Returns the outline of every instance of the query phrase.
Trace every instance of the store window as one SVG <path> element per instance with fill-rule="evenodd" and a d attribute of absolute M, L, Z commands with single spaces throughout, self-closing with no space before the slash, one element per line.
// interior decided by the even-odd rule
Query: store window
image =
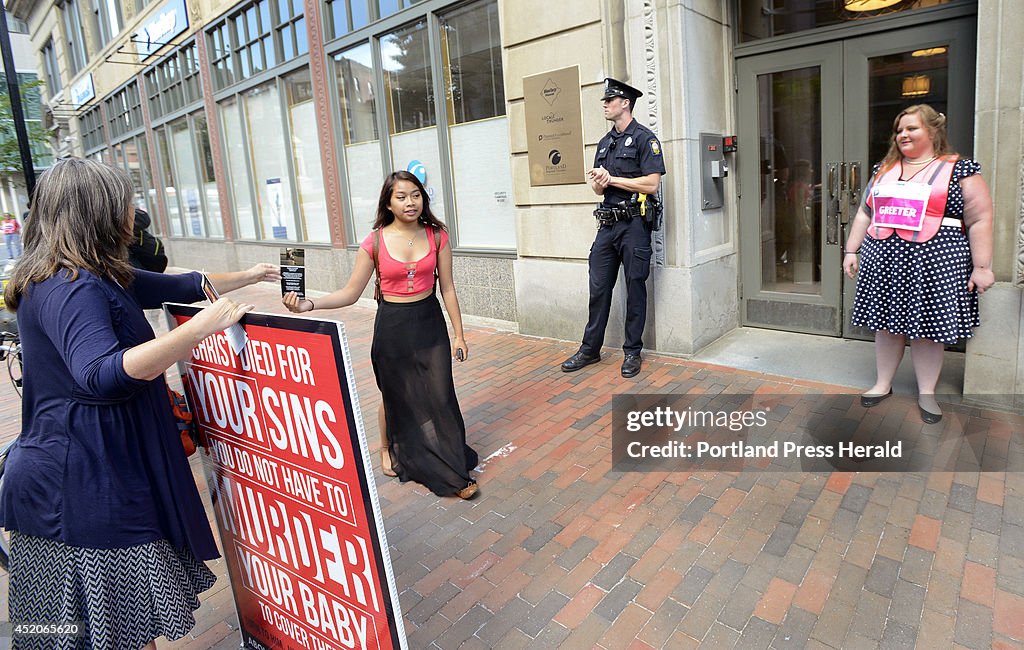
<path fill-rule="evenodd" d="M 320 152 L 320 139 L 312 99 L 312 87 L 308 68 L 301 68 L 280 78 L 243 91 L 219 104 L 230 176 L 230 182 L 240 238 L 291 241 L 330 242 L 330 233 L 324 194 Z"/>
<path fill-rule="evenodd" d="M 159 163 L 159 170 L 163 191 L 156 194 L 157 198 L 163 202 L 165 206 L 170 230 L 170 235 L 178 237 L 184 236 L 184 231 L 181 220 L 181 211 L 179 203 L 175 173 L 172 162 L 167 130 L 162 128 L 155 131 Z"/>
<path fill-rule="evenodd" d="M 307 29 L 301 0 L 258 0 L 246 4 L 207 31 L 212 54 L 211 61 L 214 84 L 217 89 L 222 89 L 294 59 L 308 53 Z"/>
<path fill-rule="evenodd" d="M 222 238 L 224 234 L 213 168 L 207 123 L 204 113 L 200 110 L 167 123 L 156 130 L 164 189 L 162 197 L 166 204 L 172 235 L 199 238 Z"/>
<path fill-rule="evenodd" d="M 117 140 L 127 133 L 142 127 L 142 114 L 137 82 L 133 81 L 105 101 L 107 118 L 109 122 L 111 140 Z"/>
<path fill-rule="evenodd" d="M 254 212 L 248 167 L 248 147 L 243 126 L 240 102 L 234 97 L 219 104 L 219 110 L 223 127 L 223 142 L 226 150 L 228 167 L 227 182 L 231 191 L 233 211 L 236 217 L 237 234 L 240 239 L 257 240 L 256 220 Z"/>
<path fill-rule="evenodd" d="M 419 178 L 427 190 L 433 213 L 444 221 L 446 214 L 444 195 L 444 175 L 441 167 L 434 96 L 434 70 L 430 63 L 430 51 L 425 19 L 380 38 L 380 45 L 389 126 L 391 159 L 389 169 L 408 170 Z"/>
<path fill-rule="evenodd" d="M 92 154 L 94 150 L 105 146 L 105 139 L 103 131 L 103 124 L 100 106 L 97 106 L 79 116 L 79 125 L 83 146 L 87 154 Z"/>
<path fill-rule="evenodd" d="M 85 37 L 82 25 L 82 19 L 79 9 L 79 0 L 66 0 L 61 10 L 64 25 L 65 35 L 66 53 L 68 57 L 71 76 L 77 75 L 85 66 L 87 59 L 85 47 Z"/>
<path fill-rule="evenodd" d="M 370 231 L 382 177 L 392 170 L 407 170 L 417 175 L 426 187 L 434 213 L 447 222 L 458 248 L 508 250 L 516 248 L 508 131 L 505 105 L 498 4 L 493 0 L 460 6 L 437 15 L 435 24 L 426 10 L 403 27 L 379 35 L 376 58 L 372 43 L 364 40 L 334 52 L 339 114 L 344 146 L 342 163 L 350 227 L 349 244 L 358 243 Z M 436 69 L 430 43 L 439 43 L 442 65 Z M 436 34 L 429 34 L 433 24 L 438 26 Z"/>
<path fill-rule="evenodd" d="M 238 89 L 217 103 L 229 176 L 227 180 L 230 190 L 239 239 L 330 242 L 330 231 L 324 194 L 321 155 L 322 142 L 314 109 L 311 77 L 308 68 L 300 62 L 308 53 L 307 28 L 302 0 L 259 0 L 246 3 L 207 30 L 214 85 L 220 89 L 238 85 Z M 246 79 L 281 67 L 276 76 L 255 86 Z"/>
<path fill-rule="evenodd" d="M 54 97 L 62 91 L 62 84 L 54 46 L 53 39 L 49 38 L 46 42 L 41 51 L 46 77 L 46 81 L 47 87 L 50 97 Z"/>
<path fill-rule="evenodd" d="M 376 98 L 374 69 L 370 44 L 366 43 L 334 56 L 338 83 L 347 190 L 351 230 L 350 243 L 360 242 L 370 231 L 374 222 L 379 189 L 385 174 L 382 162 L 378 127 L 376 117 Z"/>
<path fill-rule="evenodd" d="M 466 248 L 503 248 L 515 245 L 515 221 L 512 197 L 512 176 L 504 93 L 498 6 L 495 1 L 466 6 L 440 17 L 442 50 L 446 55 L 444 72 L 448 115 L 453 191 L 457 216 L 458 246 Z"/>
<path fill-rule="evenodd" d="M 144 134 L 138 134 L 112 146 L 114 164 L 123 167 L 131 176 L 134 190 L 134 205 L 150 214 L 152 223 L 149 230 L 158 235 L 162 234 L 160 223 L 155 214 L 155 195 L 156 191 L 153 186 L 152 175 L 149 170 L 149 148 Z"/>
<path fill-rule="evenodd" d="M 292 201 L 291 182 L 287 167 L 287 158 L 280 154 L 287 149 L 287 142 L 281 127 L 282 119 L 279 90 L 275 82 L 254 88 L 242 94 L 246 117 L 245 124 L 247 138 L 249 142 L 252 166 L 251 175 L 254 181 L 261 226 L 261 239 L 298 239 Z"/>
<path fill-rule="evenodd" d="M 291 152 L 298 199 L 298 211 L 305 240 L 321 242 L 331 241 L 327 217 L 318 131 L 313 99 L 312 85 L 309 68 L 303 68 L 284 77 L 284 82 L 287 94 L 288 118 L 291 135 Z"/>
<path fill-rule="evenodd" d="M 363 27 L 377 20 L 382 19 L 420 2 L 422 0 L 326 0 L 325 5 L 329 38 L 338 38 Z"/>
<path fill-rule="evenodd" d="M 147 92 L 151 119 L 156 119 L 202 100 L 202 91 L 199 73 L 199 62 L 196 44 L 192 42 L 180 48 L 145 73 Z"/>

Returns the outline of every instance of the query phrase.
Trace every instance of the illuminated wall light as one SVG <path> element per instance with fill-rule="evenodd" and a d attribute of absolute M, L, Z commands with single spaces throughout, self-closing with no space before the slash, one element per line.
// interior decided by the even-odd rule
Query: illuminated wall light
<path fill-rule="evenodd" d="M 904 78 L 902 84 L 902 91 L 901 95 L 904 97 L 921 97 L 929 94 L 930 90 L 930 77 L 926 75 L 912 75 Z"/>
<path fill-rule="evenodd" d="M 948 51 L 946 47 L 935 47 L 931 48 L 918 50 L 913 51 L 911 57 L 929 57 L 944 54 Z"/>
<path fill-rule="evenodd" d="M 844 0 L 844 10 L 852 12 L 861 12 L 876 11 L 887 8 L 900 3 L 905 0 Z"/>

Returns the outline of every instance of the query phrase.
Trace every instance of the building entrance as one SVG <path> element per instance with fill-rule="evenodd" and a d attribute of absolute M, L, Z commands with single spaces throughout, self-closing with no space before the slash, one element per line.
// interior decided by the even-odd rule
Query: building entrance
<path fill-rule="evenodd" d="M 942 12 L 925 12 L 927 20 L 913 20 L 913 13 L 893 19 L 878 19 L 862 26 L 832 27 L 787 39 L 788 45 L 765 43 L 737 48 L 739 151 L 737 155 L 740 219 L 742 324 L 746 325 L 853 338 L 869 338 L 872 332 L 850 326 L 854 282 L 843 278 L 841 267 L 846 228 L 856 214 L 862 191 L 874 164 L 886 155 L 895 115 L 906 106 L 925 102 L 947 115 L 950 141 L 963 156 L 972 154 L 974 119 L 975 17 L 961 11 L 937 21 Z"/>

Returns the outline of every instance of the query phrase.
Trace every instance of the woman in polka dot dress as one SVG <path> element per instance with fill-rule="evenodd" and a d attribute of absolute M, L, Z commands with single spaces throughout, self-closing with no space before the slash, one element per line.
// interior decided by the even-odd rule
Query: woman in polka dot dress
<path fill-rule="evenodd" d="M 918 387 L 920 415 L 926 423 L 937 423 L 943 415 L 933 395 L 942 366 L 944 346 L 972 336 L 972 328 L 979 325 L 978 296 L 994 284 L 992 265 L 992 201 L 978 162 L 957 157 L 947 141 L 945 116 L 927 105 L 914 105 L 896 115 L 889 152 L 874 171 L 846 243 L 842 268 L 850 279 L 859 273 L 851 324 L 875 330 L 877 381 L 861 398 L 862 405 L 871 408 L 892 394 L 892 382 L 909 338 Z"/>

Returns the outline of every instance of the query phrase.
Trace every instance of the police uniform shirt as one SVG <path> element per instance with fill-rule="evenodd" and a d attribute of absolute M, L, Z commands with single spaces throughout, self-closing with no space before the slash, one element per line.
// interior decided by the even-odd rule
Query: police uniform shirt
<path fill-rule="evenodd" d="M 599 142 L 595 158 L 594 167 L 604 167 L 610 175 L 625 178 L 635 178 L 655 173 L 666 174 L 663 155 L 660 142 L 652 131 L 633 119 L 623 132 L 619 133 L 613 127 Z M 618 206 L 623 202 L 628 202 L 633 193 L 621 188 L 610 185 L 605 188 L 602 204 L 609 207 Z"/>

